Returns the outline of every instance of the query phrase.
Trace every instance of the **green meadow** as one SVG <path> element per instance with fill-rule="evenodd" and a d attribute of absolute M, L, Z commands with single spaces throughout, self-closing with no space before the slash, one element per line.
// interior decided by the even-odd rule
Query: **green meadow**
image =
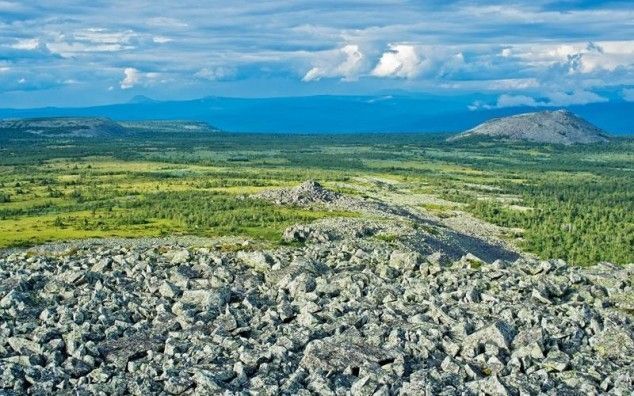
<path fill-rule="evenodd" d="M 560 258 L 581 265 L 604 261 L 620 263 L 634 262 L 634 139 L 619 138 L 605 145 L 563 146 L 491 142 L 486 140 L 446 143 L 444 135 L 274 135 L 191 132 L 176 134 L 144 129 L 129 138 L 51 138 L 0 135 L 0 247 L 32 245 L 50 241 L 109 236 L 136 237 L 173 235 L 244 236 L 267 243 L 280 244 L 282 231 L 291 224 L 309 222 L 326 217 L 359 216 L 359 213 L 277 206 L 250 196 L 265 189 L 293 186 L 307 179 L 316 179 L 329 188 L 349 194 L 396 194 L 427 199 L 416 208 L 441 216 L 450 216 L 454 210 L 464 211 L 495 224 L 514 229 L 516 241 L 524 250 L 549 258 Z"/>

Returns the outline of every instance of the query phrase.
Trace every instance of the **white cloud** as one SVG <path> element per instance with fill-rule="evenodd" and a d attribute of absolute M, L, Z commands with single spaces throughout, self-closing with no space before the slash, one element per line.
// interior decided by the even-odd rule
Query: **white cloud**
<path fill-rule="evenodd" d="M 222 66 L 218 66 L 216 67 L 206 67 L 201 69 L 193 75 L 196 77 L 202 79 L 213 81 L 220 81 L 229 79 L 235 76 L 235 71 L 234 69 Z"/>
<path fill-rule="evenodd" d="M 504 94 L 497 98 L 497 102 L 495 107 L 500 108 L 508 107 L 529 106 L 539 106 L 535 99 L 529 96 L 521 95 L 512 95 Z"/>
<path fill-rule="evenodd" d="M 552 44 L 518 45 L 513 48 L 513 52 L 528 65 L 546 67 L 560 65 L 567 67 L 569 74 L 586 74 L 602 70 L 613 71 L 619 67 L 625 67 L 629 68 L 634 66 L 634 40 L 628 41 L 614 41 L 580 42 Z"/>
<path fill-rule="evenodd" d="M 40 44 L 39 39 L 35 38 L 30 38 L 32 39 L 21 39 L 19 40 L 15 43 L 11 45 L 11 48 L 22 50 L 33 50 L 38 48 Z"/>
<path fill-rule="evenodd" d="M 378 63 L 370 74 L 377 77 L 397 77 L 410 79 L 416 77 L 422 71 L 423 63 L 417 53 L 416 49 L 413 45 L 401 44 L 389 44 L 389 50 L 383 53 Z"/>
<path fill-rule="evenodd" d="M 623 99 L 630 102 L 634 102 L 634 88 L 625 88 L 624 90 L 623 88 L 622 95 Z"/>
<path fill-rule="evenodd" d="M 81 53 L 104 52 L 116 52 L 132 48 L 134 47 L 125 47 L 119 44 L 101 44 L 97 45 L 75 42 L 57 42 L 53 43 L 47 43 L 46 46 L 52 53 L 58 54 L 64 57 L 71 57 L 77 54 Z"/>
<path fill-rule="evenodd" d="M 505 58 L 508 57 L 512 56 L 512 50 L 509 48 L 505 48 L 500 52 L 500 56 L 505 57 Z"/>
<path fill-rule="evenodd" d="M 5 66 L 1 67 L 0 68 L 0 73 L 4 73 L 9 71 L 12 70 L 8 67 L 3 67 Z"/>
<path fill-rule="evenodd" d="M 179 28 L 188 27 L 188 24 L 180 19 L 168 17 L 155 17 L 149 19 L 146 23 L 150 26 L 166 28 Z"/>
<path fill-rule="evenodd" d="M 153 42 L 158 44 L 162 44 L 167 43 L 173 41 L 171 38 L 163 36 L 154 36 L 152 39 Z"/>
<path fill-rule="evenodd" d="M 474 111 L 481 109 L 489 109 L 493 107 L 493 106 L 487 104 L 479 100 L 474 101 L 474 102 L 467 106 L 469 110 Z"/>
<path fill-rule="evenodd" d="M 129 43 L 132 37 L 137 35 L 131 30 L 115 31 L 99 28 L 90 28 L 88 29 L 84 29 L 77 31 L 73 34 L 74 39 L 78 41 L 83 41 L 98 44 L 122 44 Z"/>
<path fill-rule="evenodd" d="M 508 79 L 492 80 L 488 88 L 494 90 L 520 90 L 539 87 L 540 83 L 536 78 L 520 78 L 516 79 Z"/>
<path fill-rule="evenodd" d="M 541 85 L 540 81 L 535 78 L 511 78 L 507 79 L 484 80 L 486 79 L 460 81 L 452 81 L 448 83 L 439 83 L 435 86 L 445 89 L 474 91 L 478 92 L 487 91 L 517 91 L 540 87 Z"/>
<path fill-rule="evenodd" d="M 52 53 L 58 54 L 64 57 L 70 57 L 84 53 L 107 52 L 116 52 L 136 48 L 130 41 L 140 35 L 131 30 L 116 31 L 98 28 L 89 28 L 75 31 L 69 34 L 60 34 L 52 38 L 52 41 L 47 43 L 46 46 Z"/>
<path fill-rule="evenodd" d="M 153 72 L 142 72 L 135 68 L 131 67 L 128 67 L 123 70 L 124 78 L 120 82 L 120 88 L 125 90 L 141 85 L 146 87 L 153 85 L 157 83 L 165 83 L 169 81 L 163 73 Z"/>
<path fill-rule="evenodd" d="M 495 93 L 488 104 L 494 107 L 500 94 L 533 97 L 538 101 L 549 101 L 544 92 L 594 91 L 620 95 L 624 87 L 634 88 L 634 10 L 623 3 L 601 7 L 577 7 L 568 1 L 564 12 L 545 5 L 545 1 L 502 4 L 498 1 L 466 2 L 445 6 L 392 7 L 388 13 L 371 0 L 366 7 L 359 7 L 359 1 L 338 2 L 336 7 L 315 0 L 248 2 L 240 5 L 211 2 L 201 8 L 142 0 L 123 10 L 118 2 L 100 2 L 93 6 L 64 8 L 62 3 L 59 7 L 37 6 L 34 1 L 0 0 L 0 10 L 21 8 L 20 15 L 0 19 L 0 44 L 5 50 L 11 71 L 0 73 L 6 81 L 0 92 L 8 92 L 23 75 L 31 85 L 40 78 L 47 81 L 33 87 L 40 89 L 54 87 L 54 91 L 42 92 L 41 98 L 31 91 L 32 103 L 78 101 L 60 93 L 60 84 L 70 78 L 98 85 L 120 87 L 124 67 L 133 66 L 140 70 L 136 87 L 158 83 L 166 76 L 173 82 L 168 91 L 147 94 L 168 97 L 178 91 L 183 96 L 205 94 L 201 81 L 192 84 L 192 79 L 227 79 L 232 72 L 219 65 L 239 70 L 240 80 L 234 84 L 222 84 L 215 93 L 221 95 L 276 95 L 283 90 L 288 95 L 324 93 L 371 93 L 404 90 L 446 93 Z M 331 80 L 308 84 L 299 83 L 302 78 L 306 81 L 333 79 L 361 80 L 341 88 Z M 148 70 L 160 70 L 162 74 L 152 79 L 143 73 Z M 99 98 L 96 93 L 90 101 L 118 97 L 114 94 Z M 11 102 L 8 96 L 0 94 L 0 101 Z M 593 45 L 578 37 L 593 38 Z M 27 99 L 21 99 L 21 105 L 32 105 Z M 572 94 L 559 98 L 570 102 Z"/>
<path fill-rule="evenodd" d="M 445 59 L 439 59 L 440 68 L 438 72 L 438 76 L 443 77 L 447 77 L 460 72 L 464 67 L 466 65 L 463 53 L 459 52 L 452 55 Z M 431 60 L 428 60 L 428 65 L 426 66 L 431 66 Z"/>
<path fill-rule="evenodd" d="M 121 89 L 128 89 L 134 87 L 139 82 L 140 78 L 140 74 L 138 70 L 134 68 L 129 67 L 124 69 L 124 73 L 125 77 L 120 83 Z"/>
<path fill-rule="evenodd" d="M 572 92 L 550 92 L 547 96 L 549 100 L 547 105 L 554 106 L 563 106 L 584 104 L 602 102 L 606 102 L 609 100 L 593 92 L 584 90 L 577 90 Z"/>
<path fill-rule="evenodd" d="M 353 44 L 349 44 L 339 49 L 319 52 L 313 63 L 316 64 L 303 76 L 302 81 L 317 81 L 323 78 L 330 78 L 339 77 L 347 81 L 356 80 L 364 64 L 364 56 L 358 45 Z"/>
<path fill-rule="evenodd" d="M 593 92 L 585 90 L 576 90 L 571 92 L 563 92 L 555 91 L 547 93 L 544 98 L 537 99 L 527 95 L 515 95 L 503 94 L 499 96 L 495 104 L 489 104 L 477 101 L 468 106 L 469 110 L 515 107 L 525 106 L 534 107 L 552 107 L 576 105 L 581 105 L 590 103 L 605 102 L 609 100 Z"/>

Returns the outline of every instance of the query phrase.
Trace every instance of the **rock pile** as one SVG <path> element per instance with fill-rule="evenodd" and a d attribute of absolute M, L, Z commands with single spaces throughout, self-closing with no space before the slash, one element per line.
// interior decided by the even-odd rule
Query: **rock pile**
<path fill-rule="evenodd" d="M 304 182 L 295 188 L 271 190 L 265 191 L 258 195 L 262 198 L 274 202 L 280 205 L 286 205 L 303 206 L 311 204 L 330 204 L 342 199 L 342 195 L 324 188 L 317 181 L 309 180 Z"/>
<path fill-rule="evenodd" d="M 604 263 L 590 269 L 573 268 L 560 261 L 515 260 L 487 263 L 470 254 L 455 262 L 440 254 L 428 255 L 397 249 L 368 237 L 311 243 L 303 247 L 234 253 L 205 248 L 189 249 L 173 245 L 97 248 L 80 248 L 65 255 L 48 255 L 23 251 L 0 254 L 0 393 L 157 394 L 218 394 L 223 393 L 357 395 L 481 394 L 502 395 L 535 394 L 632 394 L 634 367 L 632 265 L 623 268 Z"/>

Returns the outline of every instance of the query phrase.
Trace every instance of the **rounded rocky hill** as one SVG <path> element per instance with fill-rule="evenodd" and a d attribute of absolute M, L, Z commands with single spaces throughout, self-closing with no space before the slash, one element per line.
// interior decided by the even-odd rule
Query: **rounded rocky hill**
<path fill-rule="evenodd" d="M 458 135 L 451 137 L 449 141 L 475 137 L 485 137 L 556 144 L 584 144 L 604 142 L 608 141 L 609 137 L 604 131 L 572 113 L 566 110 L 555 110 L 521 114 L 508 117 L 492 119 Z"/>

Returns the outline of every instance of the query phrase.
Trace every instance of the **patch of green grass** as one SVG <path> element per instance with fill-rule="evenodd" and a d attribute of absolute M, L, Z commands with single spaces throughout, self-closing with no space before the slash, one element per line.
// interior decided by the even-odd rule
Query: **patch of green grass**
<path fill-rule="evenodd" d="M 378 233 L 380 234 L 375 234 L 373 237 L 377 239 L 385 242 L 392 243 L 397 241 L 399 237 L 397 234 L 389 233 Z"/>

